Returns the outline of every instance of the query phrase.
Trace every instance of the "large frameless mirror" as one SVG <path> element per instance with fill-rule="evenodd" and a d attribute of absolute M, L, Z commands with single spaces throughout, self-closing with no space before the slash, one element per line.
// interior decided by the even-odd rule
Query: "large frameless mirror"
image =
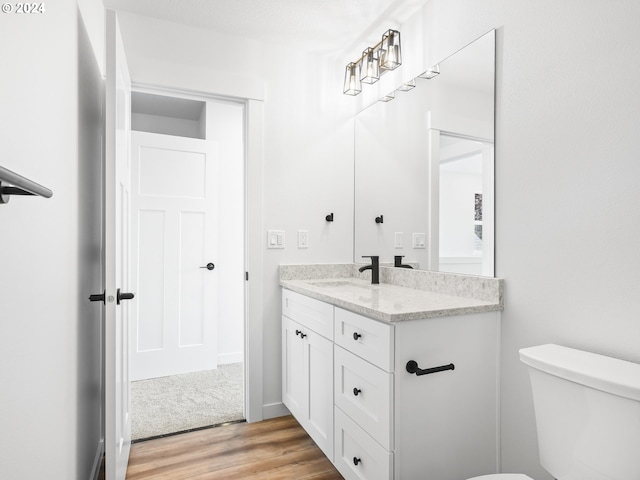
<path fill-rule="evenodd" d="M 402 263 L 411 265 L 415 268 L 475 275 L 494 276 L 494 108 L 495 32 L 491 31 L 433 67 L 432 79 L 415 78 L 416 87 L 406 91 L 397 91 L 392 101 L 375 103 L 355 116 L 355 201 L 354 262 L 362 263 L 364 255 L 379 255 L 382 263 L 392 263 L 395 256 L 402 256 Z"/>

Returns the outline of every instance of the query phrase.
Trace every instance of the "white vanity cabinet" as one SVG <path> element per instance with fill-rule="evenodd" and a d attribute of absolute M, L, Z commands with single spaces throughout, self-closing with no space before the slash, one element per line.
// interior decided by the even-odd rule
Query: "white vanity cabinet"
<path fill-rule="evenodd" d="M 498 313 L 490 312 L 387 323 L 368 318 L 336 307 L 334 360 L 335 430 L 334 463 L 345 479 L 415 479 L 460 480 L 497 471 Z M 420 375 L 406 371 L 409 361 L 416 362 L 422 371 L 436 367 L 453 368 Z"/>
<path fill-rule="evenodd" d="M 332 387 L 328 387 L 333 395 L 334 438 L 333 453 L 327 455 L 346 480 L 411 480 L 415 479 L 460 480 L 497 472 L 498 440 L 498 368 L 499 312 L 494 311 L 389 322 L 372 319 L 284 289 L 283 294 L 283 311 L 283 343 L 283 359 L 283 394 L 285 403 L 298 419 L 297 403 L 307 404 L 309 399 L 296 402 L 294 374 L 297 368 L 295 330 L 304 328 L 291 311 L 291 298 L 302 298 L 314 305 L 321 304 L 333 310 L 323 315 L 334 319 Z M 419 376 L 406 370 L 409 361 L 417 363 Z M 314 433 L 300 422 L 315 440 Z M 318 401 L 327 402 L 326 397 L 319 397 Z M 302 376 L 308 372 L 304 366 Z"/>
<path fill-rule="evenodd" d="M 329 459 L 333 460 L 334 423 L 333 406 L 333 306 L 283 289 L 282 341 L 283 391 L 283 402 Z"/>

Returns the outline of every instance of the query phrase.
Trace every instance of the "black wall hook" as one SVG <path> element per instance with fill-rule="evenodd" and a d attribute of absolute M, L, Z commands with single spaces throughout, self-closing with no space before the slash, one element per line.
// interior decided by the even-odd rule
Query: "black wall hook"
<path fill-rule="evenodd" d="M 326 215 L 325 220 L 328 222 L 333 222 L 334 220 L 334 213 L 330 213 L 329 215 Z"/>
<path fill-rule="evenodd" d="M 375 222 L 378 224 L 384 223 L 383 222 L 383 215 L 379 215 L 381 216 L 375 218 Z"/>

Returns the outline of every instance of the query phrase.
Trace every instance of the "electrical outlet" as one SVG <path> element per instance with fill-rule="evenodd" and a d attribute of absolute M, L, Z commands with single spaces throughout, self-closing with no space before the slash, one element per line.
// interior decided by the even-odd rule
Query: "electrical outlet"
<path fill-rule="evenodd" d="M 304 230 L 299 230 L 298 233 L 298 248 L 302 249 L 304 248 L 308 248 L 308 231 Z"/>

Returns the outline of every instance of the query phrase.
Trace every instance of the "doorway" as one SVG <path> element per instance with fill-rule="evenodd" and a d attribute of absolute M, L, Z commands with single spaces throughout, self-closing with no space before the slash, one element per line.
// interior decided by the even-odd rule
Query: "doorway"
<path fill-rule="evenodd" d="M 242 102 L 219 98 L 200 98 L 138 88 L 132 95 L 132 245 L 133 282 L 138 292 L 131 334 L 132 414 L 132 439 L 139 440 L 244 419 L 244 381 L 245 267 L 244 145 L 245 107 Z"/>

